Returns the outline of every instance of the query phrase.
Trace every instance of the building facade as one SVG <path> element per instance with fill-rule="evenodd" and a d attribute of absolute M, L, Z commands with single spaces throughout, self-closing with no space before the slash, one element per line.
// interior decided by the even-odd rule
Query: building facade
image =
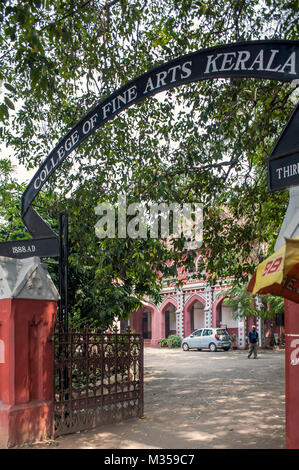
<path fill-rule="evenodd" d="M 178 288 L 175 284 L 165 285 L 161 292 L 162 302 L 158 305 L 154 304 L 151 299 L 145 299 L 142 308 L 131 313 L 128 322 L 121 321 L 121 330 L 127 326 L 143 336 L 145 345 L 159 347 L 159 339 L 166 338 L 170 335 L 175 334 L 183 338 L 187 336 L 197 329 L 205 327 L 225 327 L 233 341 L 233 345 L 239 349 L 244 349 L 246 345 L 246 336 L 253 323 L 256 324 L 259 335 L 259 347 L 272 346 L 278 341 L 282 344 L 284 340 L 284 317 L 264 321 L 252 317 L 244 319 L 240 312 L 235 312 L 229 307 L 223 304 L 227 291 L 231 286 L 231 278 L 219 280 L 212 286 L 204 279 L 196 280 L 192 278 L 192 273 L 185 275 L 179 272 L 178 277 L 183 280 L 183 285 Z"/>

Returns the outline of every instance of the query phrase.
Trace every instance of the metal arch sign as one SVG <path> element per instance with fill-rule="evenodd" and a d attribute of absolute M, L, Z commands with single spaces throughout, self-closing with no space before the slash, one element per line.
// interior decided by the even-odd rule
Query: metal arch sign
<path fill-rule="evenodd" d="M 207 79 L 226 78 L 253 78 L 268 79 L 289 82 L 299 78 L 299 41 L 275 40 L 261 40 L 227 44 L 205 49 L 179 57 L 161 65 L 129 82 L 103 100 L 86 114 L 59 142 L 47 157 L 33 177 L 23 194 L 21 214 L 23 222 L 30 234 L 34 237 L 48 239 L 58 237 L 55 233 L 30 205 L 52 175 L 73 150 L 77 148 L 83 141 L 104 124 L 122 111 L 144 99 L 166 90 L 182 85 Z M 57 245 L 57 255 L 53 254 L 53 249 L 50 256 L 58 256 L 58 242 Z M 4 252 L 0 245 L 0 255 Z M 27 255 L 23 252 L 23 257 Z"/>

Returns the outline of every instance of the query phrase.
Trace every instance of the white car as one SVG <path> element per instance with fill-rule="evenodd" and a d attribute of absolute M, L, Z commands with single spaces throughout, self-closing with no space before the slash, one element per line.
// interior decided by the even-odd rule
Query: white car
<path fill-rule="evenodd" d="M 213 352 L 217 351 L 217 349 L 222 349 L 226 351 L 230 349 L 231 345 L 231 341 L 228 334 L 226 329 L 220 328 L 201 328 L 193 332 L 187 337 L 182 340 L 182 350 L 186 351 L 193 348 L 200 350 L 203 349 L 208 349 Z"/>

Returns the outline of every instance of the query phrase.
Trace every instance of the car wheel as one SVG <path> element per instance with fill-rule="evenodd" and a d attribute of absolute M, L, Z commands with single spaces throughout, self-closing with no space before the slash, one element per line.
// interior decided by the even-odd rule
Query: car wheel
<path fill-rule="evenodd" d="M 231 347 L 227 347 L 223 348 L 225 350 L 223 351 L 228 351 L 230 348 Z"/>
<path fill-rule="evenodd" d="M 189 347 L 187 343 L 183 343 L 182 347 L 184 351 L 188 351 L 189 349 Z"/>
<path fill-rule="evenodd" d="M 214 344 L 216 343 L 211 343 L 210 342 L 209 349 L 211 352 L 215 352 L 217 349 L 216 345 Z"/>

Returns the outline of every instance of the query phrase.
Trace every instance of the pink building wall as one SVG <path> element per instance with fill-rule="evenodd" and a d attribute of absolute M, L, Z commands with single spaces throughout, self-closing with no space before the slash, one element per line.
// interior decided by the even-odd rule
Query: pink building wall
<path fill-rule="evenodd" d="M 205 279 L 195 280 L 187 277 L 186 273 L 178 272 L 178 278 L 185 281 L 182 287 L 179 289 L 173 284 L 165 285 L 161 293 L 163 300 L 160 305 L 156 305 L 149 300 L 144 302 L 144 308 L 132 313 L 130 317 L 130 327 L 138 333 L 143 333 L 142 328 L 142 314 L 145 308 L 151 312 L 151 338 L 145 340 L 145 345 L 157 347 L 159 340 L 166 337 L 165 318 L 165 313 L 170 305 L 176 309 L 176 331 L 170 329 L 169 334 L 176 334 L 182 338 L 188 336 L 193 331 L 191 327 L 191 312 L 192 308 L 196 302 L 200 302 L 203 308 L 204 316 L 204 327 L 221 327 L 221 311 L 222 303 L 225 297 L 225 292 L 231 287 L 230 283 L 231 279 L 220 280 L 212 287 L 207 283 Z M 273 334 L 277 332 L 284 343 L 284 326 L 277 326 L 274 319 L 264 322 L 265 346 L 273 345 Z M 234 333 L 236 336 L 235 344 L 238 345 L 238 338 L 243 339 L 250 329 L 253 323 L 258 324 L 257 319 L 253 317 L 245 319 L 245 331 L 241 330 L 238 326 L 227 328 L 230 335 Z"/>

